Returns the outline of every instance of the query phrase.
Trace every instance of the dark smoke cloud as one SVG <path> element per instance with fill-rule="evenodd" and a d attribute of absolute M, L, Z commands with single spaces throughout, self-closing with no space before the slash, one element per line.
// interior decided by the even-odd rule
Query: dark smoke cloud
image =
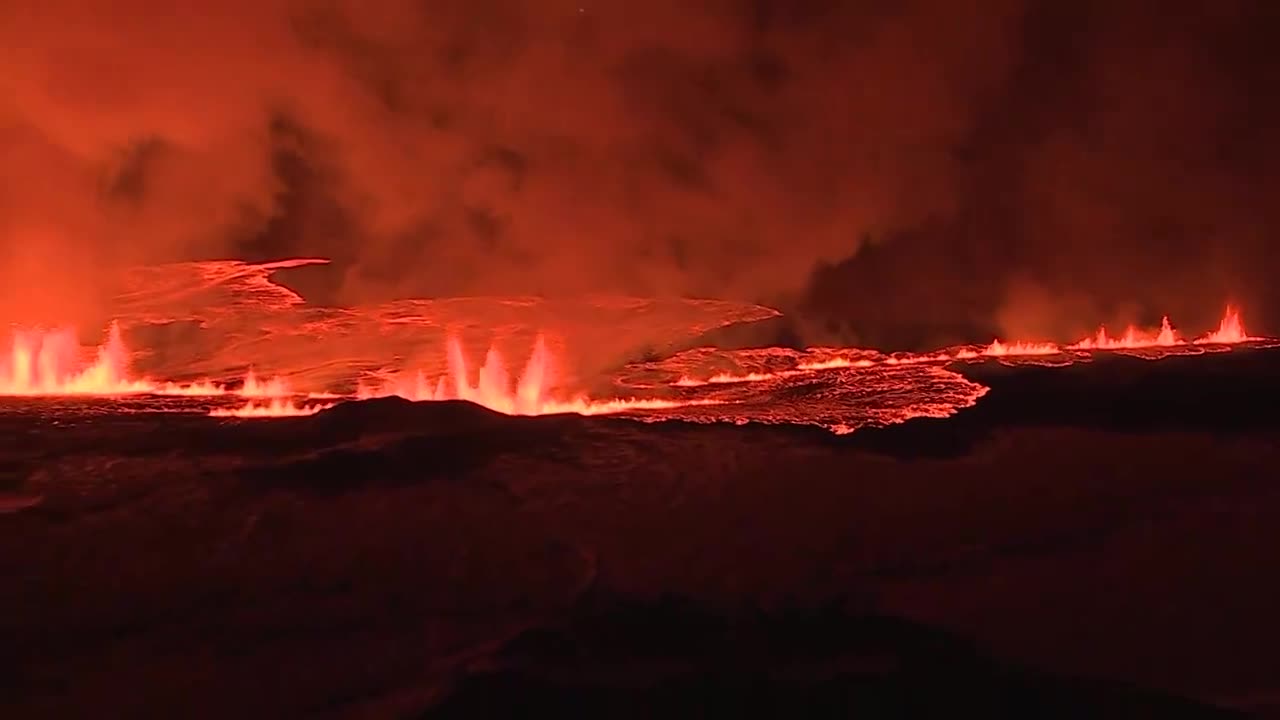
<path fill-rule="evenodd" d="M 1228 292 L 1260 309 L 1275 298 L 1261 265 L 1276 219 L 1276 113 L 1265 49 L 1274 3 L 984 2 L 980 13 L 963 3 L 812 0 L 696 0 L 652 3 L 543 0 L 224 1 L 192 8 L 146 0 L 10 0 L 0 8 L 0 242 L 4 252 L 0 304 L 8 314 L 91 309 L 104 266 L 197 257 L 319 255 L 335 258 L 332 298 L 347 303 L 410 295 L 611 292 L 722 297 L 782 304 L 807 338 L 916 343 L 992 330 L 1063 332 L 1066 325 L 1124 313 L 1211 313 Z"/>
<path fill-rule="evenodd" d="M 816 275 L 809 310 L 834 332 L 848 328 L 863 341 L 923 345 L 996 333 L 1066 339 L 1090 332 L 1095 321 L 1157 323 L 1164 312 L 1196 333 L 1214 324 L 1226 299 L 1242 303 L 1254 329 L 1279 329 L 1280 293 L 1272 279 L 1279 268 L 1274 232 L 1280 223 L 1280 144 L 1275 136 L 1280 107 L 1272 87 L 1278 69 L 1272 39 L 1280 25 L 1280 4 L 1261 2 L 1097 2 L 1027 3 L 1015 62 L 1000 93 L 984 107 L 972 133 L 954 148 L 964 160 L 958 212 L 925 226 L 893 232 L 884 244 Z"/>

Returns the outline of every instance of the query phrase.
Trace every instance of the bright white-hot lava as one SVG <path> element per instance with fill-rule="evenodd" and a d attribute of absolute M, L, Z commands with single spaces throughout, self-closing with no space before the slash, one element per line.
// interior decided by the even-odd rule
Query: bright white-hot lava
<path fill-rule="evenodd" d="M 419 401 L 466 400 L 507 415 L 539 415 L 573 413 L 587 415 L 604 414 L 635 410 L 673 408 L 690 403 L 657 399 L 625 399 L 593 400 L 580 396 L 564 399 L 553 396 L 556 380 L 554 363 L 544 339 L 539 335 L 522 372 L 513 379 L 500 352 L 491 347 L 473 377 L 461 344 L 455 337 L 446 342 L 448 373 L 433 379 L 421 371 L 403 375 L 375 386 L 362 385 L 357 391 L 357 398 L 364 399 L 393 396 Z"/>
<path fill-rule="evenodd" d="M 1070 349 L 1087 350 L 1135 349 L 1157 347 L 1171 347 L 1186 344 L 1186 341 L 1181 339 L 1170 323 L 1168 316 L 1162 318 L 1160 330 L 1155 333 L 1145 333 L 1132 326 L 1128 327 L 1123 335 L 1116 337 L 1109 336 L 1104 326 L 1100 327 L 1095 336 L 1083 339 L 1069 346 Z"/>
<path fill-rule="evenodd" d="M 260 380 L 254 370 L 250 367 L 238 390 L 230 390 L 227 386 L 206 380 L 183 384 L 168 382 L 152 386 L 150 392 L 160 395 L 187 397 L 213 397 L 232 394 L 247 398 L 285 398 L 296 394 L 285 379 L 277 376 L 266 380 Z M 310 393 L 316 397 L 338 397 L 325 393 Z"/>
<path fill-rule="evenodd" d="M 1018 356 L 1050 355 L 1061 354 L 1062 348 L 1053 343 L 1031 342 L 1019 342 L 1003 343 L 998 340 L 994 341 L 982 351 L 982 355 L 993 357 Z"/>
<path fill-rule="evenodd" d="M 145 394 L 197 398 L 236 394 L 249 398 L 286 398 L 293 394 L 286 381 L 278 377 L 261 381 L 250 368 L 239 390 L 232 391 L 220 384 L 205 380 L 188 383 L 160 382 L 133 376 L 130 370 L 130 352 L 123 340 L 118 323 L 112 323 L 102 344 L 95 348 L 82 348 L 73 329 L 15 329 L 10 336 L 8 349 L 0 359 L 0 396 L 49 397 L 114 397 Z M 254 415 L 293 414 L 285 402 L 255 405 Z"/>
<path fill-rule="evenodd" d="M 112 322 L 105 341 L 95 351 L 87 352 L 81 347 L 74 330 L 65 328 L 50 330 L 13 330 L 9 348 L 0 361 L 0 395 L 18 396 L 106 396 L 150 392 L 151 384 L 129 378 L 129 354 L 123 343 L 118 325 Z"/>
<path fill-rule="evenodd" d="M 1249 336 L 1245 330 L 1238 309 L 1228 305 L 1224 315 L 1217 329 L 1193 341 L 1198 344 L 1233 344 L 1263 339 Z"/>
<path fill-rule="evenodd" d="M 1131 325 L 1119 336 L 1110 335 L 1105 326 L 1101 326 L 1094 335 L 1064 346 L 1047 342 L 1015 342 L 1005 343 L 995 339 L 981 354 L 994 357 L 1052 355 L 1070 351 L 1116 350 L 1157 348 L 1171 348 L 1193 344 L 1216 344 L 1229 345 L 1259 340 L 1263 338 L 1249 336 L 1243 326 L 1238 309 L 1228 305 L 1217 329 L 1189 342 L 1180 336 L 1167 316 L 1163 317 L 1158 330 L 1145 331 Z"/>
<path fill-rule="evenodd" d="M 877 363 L 873 360 L 865 358 L 853 359 L 842 357 L 836 357 L 819 360 L 805 361 L 798 363 L 797 368 L 799 370 L 812 371 L 845 368 L 866 368 L 871 367 Z"/>
<path fill-rule="evenodd" d="M 215 397 L 227 394 L 228 390 L 222 385 L 208 381 L 199 381 L 187 384 L 167 382 L 157 386 L 152 390 L 155 394 L 168 396 L 183 397 Z"/>
<path fill-rule="evenodd" d="M 687 377 L 683 377 L 673 384 L 678 387 L 696 387 L 709 384 L 727 384 L 751 382 L 756 382 L 773 379 L 782 376 L 781 373 L 761 373 L 757 372 L 738 375 L 727 373 L 718 373 L 704 380 L 700 380 Z"/>
<path fill-rule="evenodd" d="M 209 415 L 213 417 L 267 418 L 306 416 L 311 415 L 333 406 L 333 404 L 313 405 L 301 405 L 290 399 L 280 398 L 274 398 L 267 402 L 248 401 L 245 405 L 233 408 L 216 408 L 210 411 Z"/>
<path fill-rule="evenodd" d="M 129 354 L 117 325 L 112 323 L 106 341 L 95 349 L 82 348 L 73 329 L 13 331 L 8 352 L 0 362 L 0 395 L 33 397 L 154 395 L 195 398 L 211 398 L 234 394 L 251 400 L 241 407 L 213 409 L 209 414 L 220 417 L 283 417 L 313 414 L 333 404 L 299 405 L 294 396 L 335 401 L 345 396 L 329 392 L 297 393 L 282 377 L 261 378 L 250 368 L 238 389 L 208 380 L 180 383 L 133 377 L 129 370 Z M 429 383 L 421 371 L 375 387 L 362 387 L 355 397 L 364 398 L 398 395 L 412 400 L 467 400 L 511 416 L 565 413 L 600 414 L 634 410 L 671 408 L 691 403 L 658 399 L 625 399 L 591 400 L 581 396 L 565 398 L 552 395 L 554 363 L 544 341 L 539 338 L 520 376 L 512 378 L 500 353 L 491 348 L 473 381 L 461 343 L 451 339 L 447 345 L 449 374 Z"/>
<path fill-rule="evenodd" d="M 1189 342 L 1181 338 L 1168 317 L 1164 317 L 1159 330 L 1143 331 L 1130 325 L 1120 337 L 1110 336 L 1102 326 L 1095 335 L 1067 345 L 1051 342 L 994 340 L 984 347 L 961 347 L 930 353 L 898 353 L 870 358 L 865 356 L 868 351 L 856 349 L 845 350 L 851 355 L 830 355 L 831 349 L 811 350 L 809 358 L 797 360 L 793 367 L 770 372 L 748 371 L 737 373 L 719 372 L 703 379 L 686 374 L 671 383 L 675 387 L 693 388 L 702 386 L 760 382 L 799 375 L 808 372 L 844 369 L 868 369 L 883 366 L 905 366 L 927 364 L 937 364 L 993 358 L 1014 361 L 1025 357 L 1027 361 L 1050 356 L 1061 356 L 1063 360 L 1052 364 L 1070 364 L 1073 360 L 1095 351 L 1158 349 L 1210 344 L 1231 345 L 1266 339 L 1248 335 L 1243 326 L 1238 309 L 1228 305 L 1217 329 Z"/>
<path fill-rule="evenodd" d="M 274 377 L 267 380 L 260 380 L 251 367 L 247 373 L 241 388 L 238 394 L 244 397 L 253 398 L 276 398 L 287 397 L 294 394 L 287 381 L 280 377 Z"/>
<path fill-rule="evenodd" d="M 1229 345 L 1264 340 L 1247 334 L 1238 310 L 1228 307 L 1216 329 L 1188 342 L 1165 317 L 1158 330 L 1142 331 L 1132 327 L 1114 337 L 1101 328 L 1095 335 L 1070 344 L 996 340 L 988 345 L 959 346 L 929 353 L 886 353 L 860 348 L 815 348 L 805 351 L 771 348 L 702 353 L 720 367 L 697 372 L 696 354 L 670 358 L 656 382 L 651 378 L 631 386 L 638 389 L 668 386 L 663 398 L 618 397 L 598 399 L 566 392 L 548 344 L 539 336 L 519 373 L 513 373 L 495 344 L 477 365 L 470 362 L 459 339 L 449 338 L 444 345 L 445 371 L 432 374 L 414 369 L 361 384 L 353 395 L 335 393 L 322 382 L 302 382 L 310 388 L 296 389 L 281 376 L 262 378 L 250 367 L 240 382 L 204 379 L 181 383 L 134 376 L 120 326 L 113 322 L 99 347 L 81 347 L 73 330 L 18 329 L 10 333 L 8 349 L 0 349 L 0 396 L 121 396 L 156 395 L 192 398 L 244 397 L 245 405 L 200 411 L 219 417 L 270 418 L 316 414 L 339 400 L 397 396 L 416 401 L 464 400 L 510 415 L 634 413 L 647 419 L 678 418 L 695 421 L 811 422 L 835 429 L 949 413 L 980 398 L 983 388 L 946 369 L 952 363 L 995 359 L 1007 364 L 1071 364 L 1099 351 L 1134 350 L 1146 359 L 1201 351 L 1200 345 Z M 797 398 L 814 391 L 821 401 L 796 400 L 806 407 L 791 408 L 781 397 Z M 334 386 L 356 380 L 354 369 Z M 628 384 L 615 377 L 618 388 Z"/>

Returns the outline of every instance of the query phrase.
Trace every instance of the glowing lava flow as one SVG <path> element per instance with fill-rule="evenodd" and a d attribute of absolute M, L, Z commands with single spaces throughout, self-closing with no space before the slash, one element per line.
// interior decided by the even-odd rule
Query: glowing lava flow
<path fill-rule="evenodd" d="M 1021 356 L 1052 355 L 1059 354 L 1063 351 L 1059 346 L 1053 343 L 1020 342 L 1004 343 L 998 340 L 994 340 L 991 344 L 984 349 L 981 354 L 990 357 Z"/>
<path fill-rule="evenodd" d="M 1121 350 L 1155 348 L 1170 348 L 1188 345 L 1188 341 L 1180 337 L 1167 316 L 1162 318 L 1160 329 L 1154 333 L 1142 331 L 1131 325 L 1118 337 L 1109 335 L 1104 325 L 1094 335 L 1065 346 L 1060 346 L 1054 343 L 1003 342 L 996 340 L 979 354 L 991 357 L 1011 357 L 1061 354 L 1065 351 Z M 1191 342 L 1195 344 L 1236 344 L 1263 339 L 1249 336 L 1245 331 L 1237 309 L 1228 305 L 1217 329 Z"/>
<path fill-rule="evenodd" d="M 169 382 L 158 385 L 150 386 L 149 392 L 159 395 L 183 397 L 213 397 L 234 394 L 247 398 L 284 398 L 299 394 L 292 391 L 287 381 L 283 378 L 277 376 L 265 381 L 259 380 L 252 368 L 249 368 L 239 390 L 232 391 L 223 385 L 209 381 L 199 381 L 185 384 Z M 330 393 L 311 393 L 307 396 L 318 399 L 335 399 L 341 396 Z"/>
<path fill-rule="evenodd" d="M 461 343 L 454 337 L 447 341 L 448 375 L 439 377 L 433 383 L 421 370 L 411 376 L 391 380 L 377 387 L 360 386 L 356 392 L 359 399 L 394 396 L 416 401 L 465 400 L 507 415 L 540 415 L 573 413 L 585 415 L 609 414 L 631 410 L 668 409 L 691 404 L 687 402 L 652 399 L 637 399 L 591 400 L 581 396 L 566 400 L 555 399 L 549 394 L 555 383 L 551 356 L 542 337 L 538 337 L 523 371 L 513 383 L 501 354 L 494 348 L 490 348 L 473 384 Z"/>
<path fill-rule="evenodd" d="M 866 358 L 854 359 L 842 357 L 836 357 L 827 359 L 810 361 L 801 361 L 797 366 L 797 370 L 810 371 L 817 371 L 830 369 L 851 368 L 869 368 L 876 364 L 875 361 Z"/>
<path fill-rule="evenodd" d="M 10 349 L 0 361 L 0 396 L 107 396 L 150 392 L 152 385 L 145 381 L 131 380 L 128 376 L 129 354 L 123 343 L 118 326 L 114 322 L 109 328 L 107 340 L 97 349 L 95 358 L 88 362 L 73 330 L 68 329 L 46 330 L 17 330 L 13 332 Z"/>
<path fill-rule="evenodd" d="M 829 355 L 833 348 L 816 348 L 808 350 L 810 357 L 797 360 L 792 368 L 771 371 L 745 370 L 738 374 L 721 372 L 704 379 L 684 374 L 670 384 L 674 387 L 687 388 L 776 380 L 819 371 L 843 369 L 867 369 L 880 366 L 943 365 L 957 361 L 968 361 L 992 358 L 1015 362 L 1022 358 L 1027 362 L 1046 364 L 1037 358 L 1055 356 L 1053 364 L 1067 365 L 1094 351 L 1176 348 L 1205 344 L 1230 345 L 1267 340 L 1246 334 L 1238 309 L 1228 306 L 1216 330 L 1190 342 L 1179 337 L 1168 317 L 1163 317 L 1159 331 L 1143 332 L 1130 325 L 1121 337 L 1111 337 L 1103 326 L 1093 336 L 1068 345 L 1062 345 L 1052 342 L 1003 341 L 996 339 L 986 346 L 968 346 L 922 354 L 902 353 L 887 355 L 872 351 L 849 348 L 835 350 L 840 354 L 833 357 Z"/>
<path fill-rule="evenodd" d="M 309 416 L 331 407 L 336 403 L 314 405 L 300 405 L 293 397 L 298 394 L 292 391 L 287 381 L 277 376 L 265 381 L 259 379 L 250 367 L 240 388 L 234 394 L 250 399 L 245 405 L 235 408 L 215 408 L 208 413 L 213 417 L 272 418 Z M 189 386 L 179 386 L 179 394 L 184 394 L 182 390 L 195 390 L 185 394 L 196 394 L 201 390 L 209 389 L 214 394 L 228 394 L 227 390 L 219 385 L 208 383 L 197 383 Z M 306 397 L 320 399 L 336 399 L 342 396 L 329 393 L 310 393 Z"/>
<path fill-rule="evenodd" d="M 763 381 L 787 376 L 785 373 L 750 373 L 743 375 L 736 375 L 728 373 L 719 373 L 704 380 L 700 380 L 688 377 L 683 377 L 673 384 L 678 387 L 696 387 L 709 384 L 727 384 Z"/>
<path fill-rule="evenodd" d="M 183 384 L 168 382 L 154 388 L 153 392 L 158 395 L 182 397 L 214 397 L 224 395 L 228 392 L 225 387 L 208 381 L 200 381 L 187 384 Z"/>
<path fill-rule="evenodd" d="M 293 417 L 314 415 L 322 410 L 332 407 L 332 404 L 306 406 L 296 404 L 293 400 L 276 397 L 269 402 L 262 403 L 251 401 L 242 406 L 235 408 L 217 408 L 210 411 L 208 416 L 215 417 L 266 418 Z"/>
<path fill-rule="evenodd" d="M 599 399 L 564 394 L 547 343 L 539 336 L 520 374 L 511 373 L 495 345 L 477 367 L 470 366 L 460 341 L 453 337 L 446 342 L 446 369 L 438 375 L 413 370 L 358 386 L 354 398 L 363 399 L 395 395 L 417 401 L 465 400 L 508 415 L 629 413 L 641 420 L 680 419 L 697 422 L 813 423 L 839 432 L 923 416 L 946 416 L 977 401 L 986 390 L 946 368 L 953 363 L 995 359 L 1004 364 L 1068 365 L 1101 351 L 1143 349 L 1135 354 L 1147 359 L 1205 351 L 1199 345 L 1229 346 L 1268 339 L 1247 335 L 1238 310 L 1228 307 L 1216 329 L 1193 340 L 1181 338 L 1166 317 L 1158 330 L 1144 332 L 1132 327 L 1116 338 L 1101 328 L 1095 335 L 1072 344 L 996 340 L 988 345 L 964 345 L 926 353 L 884 353 L 870 349 L 825 347 L 799 351 L 783 348 L 763 348 L 728 351 L 698 349 L 664 361 L 645 362 L 625 371 L 638 373 L 634 388 L 653 388 L 656 372 L 672 397 Z M 82 348 L 71 330 L 14 330 L 7 352 L 0 348 L 0 396 L 90 396 L 157 395 L 194 398 L 236 396 L 246 399 L 243 406 L 199 410 L 223 418 L 274 418 L 313 415 L 350 396 L 294 389 L 283 377 L 262 378 L 250 367 L 240 384 L 200 380 L 184 384 L 132 376 L 120 327 L 113 322 L 101 347 Z M 291 366 L 291 378 L 307 377 Z M 690 374 L 693 367 L 703 367 L 706 374 Z M 352 374 L 334 382 L 350 382 Z"/>

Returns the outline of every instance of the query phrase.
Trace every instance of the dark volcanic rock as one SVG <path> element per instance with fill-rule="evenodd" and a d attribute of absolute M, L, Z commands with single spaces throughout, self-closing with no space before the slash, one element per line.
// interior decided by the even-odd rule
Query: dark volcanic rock
<path fill-rule="evenodd" d="M 287 487 L 316 491 L 348 490 L 374 484 L 414 483 L 473 471 L 509 453 L 546 454 L 565 444 L 570 428 L 583 424 L 578 416 L 525 418 L 505 416 L 468 402 L 457 401 L 417 403 L 395 398 L 346 403 L 314 416 L 294 419 L 287 428 L 294 442 L 307 437 L 315 449 L 288 454 L 245 469 L 242 476 L 252 485 L 260 487 Z M 256 433 L 259 426 L 272 424 L 257 423 L 244 428 L 245 433 Z M 275 427 L 267 427 L 269 432 L 284 432 Z"/>
<path fill-rule="evenodd" d="M 1280 547 L 1280 441 L 1274 413 L 1280 374 L 1266 352 L 1240 352 L 1154 362 L 1119 357 L 1068 368 L 1007 368 L 991 363 L 960 368 L 993 389 L 977 406 L 954 417 L 835 437 L 822 431 L 569 417 L 510 418 L 463 403 L 414 404 L 392 399 L 344 405 L 311 417 L 257 422 L 21 402 L 0 409 L 0 491 L 22 510 L 0 514 L 0 717 L 71 717 L 103 712 L 132 717 L 327 716 L 501 716 L 545 709 L 563 716 L 820 715 L 831 708 L 871 716 L 1205 717 L 1203 703 L 1264 712 L 1275 709 L 1274 649 L 1280 645 L 1274 547 Z"/>
<path fill-rule="evenodd" d="M 430 718 L 510 717 L 524 715 L 635 718 L 666 717 L 778 717 L 1187 718 L 1226 718 L 1238 715 L 1190 702 L 1111 683 L 1055 678 L 983 657 L 972 646 L 945 633 L 895 618 L 849 614 L 837 607 L 743 614 L 719 612 L 677 599 L 648 603 L 630 602 L 580 609 L 566 627 L 525 631 L 504 646 L 492 661 L 462 677 L 441 704 L 423 716 Z"/>
<path fill-rule="evenodd" d="M 955 458 L 969 455 L 975 447 L 1000 429 L 1038 427 L 1066 427 L 1099 429 L 1127 433 L 1207 432 L 1215 435 L 1280 430 L 1280 350 L 1273 348 L 1238 348 L 1230 352 L 1165 357 L 1156 361 L 1118 353 L 1098 353 L 1092 360 L 1061 367 L 1048 367 L 1031 364 L 1011 366 L 995 361 L 953 365 L 951 369 L 991 389 L 975 405 L 947 418 L 920 418 L 898 425 L 863 429 L 831 442 L 904 459 Z"/>

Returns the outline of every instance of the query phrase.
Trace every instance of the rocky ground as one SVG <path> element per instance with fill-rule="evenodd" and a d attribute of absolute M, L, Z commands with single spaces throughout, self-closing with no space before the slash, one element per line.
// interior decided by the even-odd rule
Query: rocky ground
<path fill-rule="evenodd" d="M 1280 645 L 1275 549 L 1280 547 L 1280 374 L 1271 351 L 1152 361 L 1118 357 L 1065 368 L 967 366 L 961 372 L 993 388 L 982 402 L 956 416 L 836 437 L 818 429 L 642 423 L 610 418 L 508 418 L 462 403 L 408 403 L 394 399 L 347 404 L 313 417 L 253 422 L 29 402 L 7 404 L 0 420 L 0 713 L 5 717 L 136 716 L 500 716 L 537 711 L 613 717 L 725 714 L 806 717 L 849 708 L 871 716 L 970 715 L 988 717 L 1210 717 L 1235 711 L 1280 715 L 1274 648 Z"/>

